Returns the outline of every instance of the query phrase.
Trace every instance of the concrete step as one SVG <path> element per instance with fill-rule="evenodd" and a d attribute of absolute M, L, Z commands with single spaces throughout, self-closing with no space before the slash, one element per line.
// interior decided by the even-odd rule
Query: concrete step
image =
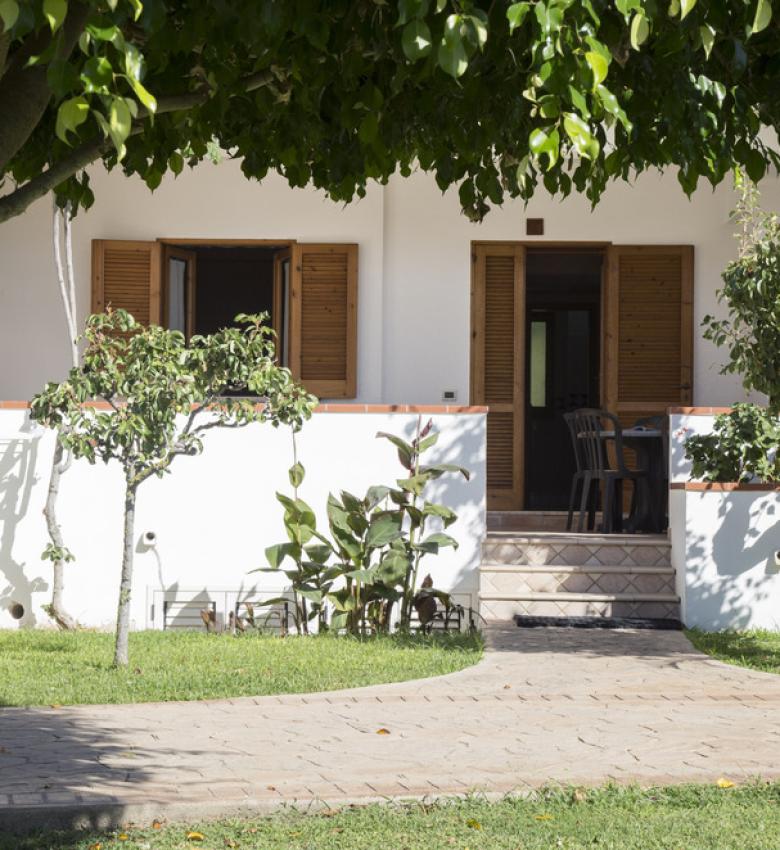
<path fill-rule="evenodd" d="M 480 614 L 487 621 L 511 621 L 517 615 L 549 617 L 636 617 L 646 619 L 679 619 L 679 598 L 672 594 L 657 594 L 549 593 L 536 593 L 531 592 L 508 597 L 479 593 Z"/>

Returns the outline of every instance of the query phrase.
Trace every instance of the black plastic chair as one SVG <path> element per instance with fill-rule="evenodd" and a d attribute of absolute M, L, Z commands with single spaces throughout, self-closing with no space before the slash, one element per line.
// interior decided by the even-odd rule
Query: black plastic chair
<path fill-rule="evenodd" d="M 572 530 L 574 512 L 581 499 L 581 488 L 584 483 L 586 462 L 583 452 L 581 442 L 577 436 L 576 417 L 575 412 L 566 412 L 563 416 L 568 429 L 572 444 L 575 462 L 575 471 L 572 477 L 566 527 L 567 532 Z M 592 516 L 589 516 L 589 530 L 593 529 L 595 510 Z"/>
<path fill-rule="evenodd" d="M 618 533 L 622 531 L 622 521 L 623 481 L 632 480 L 635 488 L 647 479 L 647 470 L 630 470 L 625 463 L 621 427 L 617 417 L 608 411 L 583 407 L 573 413 L 574 432 L 579 444 L 582 460 L 584 464 L 582 489 L 578 522 L 578 532 L 583 531 L 586 510 L 589 515 L 589 525 L 591 529 L 600 483 L 604 484 L 604 500 L 601 530 L 605 533 Z M 606 439 L 612 439 L 614 443 L 615 467 L 611 467 Z M 603 431 L 611 431 L 610 438 L 603 436 Z"/>

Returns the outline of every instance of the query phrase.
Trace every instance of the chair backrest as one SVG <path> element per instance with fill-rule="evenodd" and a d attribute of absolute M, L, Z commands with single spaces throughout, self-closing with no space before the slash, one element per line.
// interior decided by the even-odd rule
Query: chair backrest
<path fill-rule="evenodd" d="M 606 439 L 601 435 L 603 431 L 611 431 L 615 452 L 617 469 L 622 472 L 627 472 L 623 450 L 621 426 L 618 417 L 606 410 L 591 408 L 582 408 L 574 411 L 574 428 L 582 450 L 587 469 L 598 472 L 610 469 L 609 459 L 606 447 Z"/>
<path fill-rule="evenodd" d="M 578 473 L 587 468 L 587 462 L 583 447 L 582 442 L 578 437 L 577 425 L 575 412 L 568 412 L 563 414 L 570 436 L 575 459 L 576 469 Z"/>

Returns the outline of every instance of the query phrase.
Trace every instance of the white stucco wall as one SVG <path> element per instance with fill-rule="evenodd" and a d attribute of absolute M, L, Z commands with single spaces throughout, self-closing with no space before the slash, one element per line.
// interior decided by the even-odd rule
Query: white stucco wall
<path fill-rule="evenodd" d="M 471 224 L 461 215 L 455 190 L 442 195 L 432 178 L 423 174 L 392 180 L 386 188 L 372 184 L 365 199 L 348 206 L 334 204 L 314 190 L 290 190 L 280 177 L 270 176 L 261 184 L 244 179 L 236 162 L 225 161 L 218 165 L 206 163 L 176 179 L 169 175 L 153 194 L 139 181 L 96 169 L 92 177 L 97 202 L 89 212 L 79 214 L 75 226 L 75 260 L 79 281 L 78 304 L 82 319 L 90 305 L 90 241 L 94 238 L 291 238 L 303 241 L 355 241 L 360 245 L 359 291 L 358 394 L 360 401 L 396 403 L 440 403 L 443 390 L 455 389 L 459 403 L 468 403 L 469 353 L 470 244 L 472 240 L 525 239 L 525 217 L 544 217 L 546 234 L 538 240 L 600 240 L 618 243 L 689 243 L 695 246 L 695 324 L 708 312 L 716 312 L 715 295 L 722 269 L 735 250 L 729 213 L 734 198 L 726 185 L 713 192 L 703 187 L 690 202 L 682 193 L 674 175 L 645 174 L 632 185 L 614 184 L 594 211 L 582 196 L 551 200 L 542 188 L 527 208 L 518 201 L 492 211 L 482 225 Z M 62 378 L 67 359 L 67 344 L 52 260 L 50 201 L 40 200 L 23 216 L 1 225 L 0 234 L 0 399 L 28 399 L 47 380 Z M 721 354 L 697 337 L 695 352 L 695 404 L 728 404 L 743 397 L 737 378 L 717 375 Z M 762 185 L 766 207 L 780 208 L 780 180 L 773 178 Z"/>
<path fill-rule="evenodd" d="M 780 630 L 780 568 L 775 558 L 780 551 L 780 491 L 759 484 L 739 489 L 714 484 L 710 489 L 692 489 L 696 484 L 685 487 L 691 476 L 690 463 L 685 457 L 685 440 L 695 434 L 706 434 L 712 430 L 714 415 L 707 413 L 672 414 L 670 421 L 670 479 L 678 487 L 670 492 L 670 530 L 673 564 L 676 569 L 683 621 L 688 625 L 710 630 L 756 628 Z"/>
<path fill-rule="evenodd" d="M 286 539 L 275 491 L 290 492 L 287 471 L 293 460 L 290 430 L 254 425 L 242 430 L 209 432 L 201 457 L 176 459 L 170 476 L 145 482 L 139 490 L 136 533 L 137 548 L 132 615 L 134 628 L 151 626 L 150 600 L 155 589 L 178 590 L 221 601 L 221 594 L 281 589 L 287 585 L 284 575 L 248 572 L 266 564 L 263 549 Z M 52 433 L 30 422 L 25 411 L 0 409 L 0 627 L 47 622 L 41 608 L 50 598 L 51 568 L 39 557 L 47 541 L 43 510 L 51 461 Z M 118 466 L 91 466 L 78 460 L 64 477 L 58 511 L 67 544 L 77 559 L 66 567 L 66 608 L 83 624 L 100 627 L 110 626 L 115 617 L 121 555 L 123 484 Z M 394 447 L 374 435 L 381 430 L 412 438 L 418 416 L 406 413 L 317 413 L 297 437 L 298 454 L 308 473 L 299 495 L 316 509 L 321 529 L 327 527 L 325 508 L 328 492 L 346 489 L 362 496 L 369 485 L 392 482 L 403 475 Z M 431 462 L 460 463 L 473 473 L 469 483 L 454 475 L 442 477 L 430 487 L 429 497 L 452 507 L 460 518 L 449 530 L 461 544 L 423 562 L 438 587 L 456 592 L 465 605 L 476 592 L 480 545 L 485 531 L 484 414 L 441 414 L 432 417 L 441 437 L 428 456 Z M 150 530 L 157 535 L 156 551 L 143 548 L 142 536 Z M 26 616 L 17 623 L 8 612 L 14 602 L 24 606 Z"/>

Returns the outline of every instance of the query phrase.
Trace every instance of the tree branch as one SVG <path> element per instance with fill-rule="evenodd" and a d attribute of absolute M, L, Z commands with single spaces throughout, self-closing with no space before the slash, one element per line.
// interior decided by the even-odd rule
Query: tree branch
<path fill-rule="evenodd" d="M 0 198 L 0 224 L 24 212 L 30 205 L 60 184 L 98 159 L 110 148 L 111 144 L 107 139 L 100 138 L 91 140 L 76 148 L 67 156 L 28 182 Z M 202 105 L 211 97 L 212 91 L 206 88 L 191 92 L 162 97 L 157 102 L 156 115 L 186 110 Z M 244 92 L 251 92 L 272 81 L 273 76 L 270 72 L 264 71 L 244 77 Z M 143 130 L 143 120 L 149 116 L 147 112 L 131 130 L 131 136 Z"/>
<path fill-rule="evenodd" d="M 3 77 L 0 87 L 0 115 L 4 116 L 0 126 L 0 174 L 23 146 L 42 118 L 51 97 L 47 76 L 47 66 L 40 64 L 30 66 L 25 63 L 18 65 L 12 61 L 12 66 Z M 71 3 L 61 30 L 57 33 L 58 45 L 54 57 L 61 60 L 69 57 L 83 31 L 89 12 L 88 7 L 81 3 Z"/>

